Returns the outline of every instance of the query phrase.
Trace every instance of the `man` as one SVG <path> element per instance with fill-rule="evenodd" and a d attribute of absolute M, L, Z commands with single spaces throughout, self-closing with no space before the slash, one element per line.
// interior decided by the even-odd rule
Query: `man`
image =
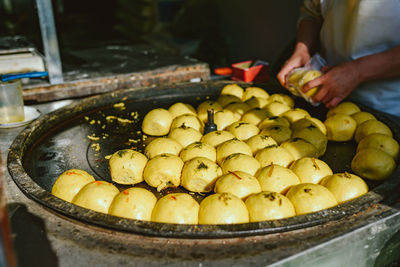
<path fill-rule="evenodd" d="M 277 76 L 283 86 L 287 75 L 294 68 L 303 66 L 318 49 L 323 57 L 327 60 L 328 66 L 323 69 L 324 75 L 308 83 L 303 88 L 304 93 L 313 87 L 320 86 L 320 90 L 313 96 L 313 101 L 324 103 L 327 108 L 334 107 L 344 99 L 348 97 L 376 109 L 395 115 L 400 117 L 400 0 L 305 0 L 301 12 L 298 29 L 297 43 L 293 54 L 284 65 Z"/>

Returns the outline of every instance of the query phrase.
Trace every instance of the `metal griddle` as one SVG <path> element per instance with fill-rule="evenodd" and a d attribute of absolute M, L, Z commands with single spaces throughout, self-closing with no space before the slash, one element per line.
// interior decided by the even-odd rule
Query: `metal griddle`
<path fill-rule="evenodd" d="M 11 146 L 8 158 L 8 167 L 13 180 L 26 195 L 59 214 L 88 223 L 117 230 L 152 236 L 183 238 L 219 238 L 260 235 L 283 232 L 322 224 L 356 214 L 387 198 L 400 183 L 400 170 L 398 166 L 390 178 L 381 183 L 367 181 L 371 191 L 363 196 L 342 205 L 315 213 L 278 220 L 253 223 L 226 225 L 186 225 L 155 223 L 117 217 L 88 210 L 64 201 L 50 194 L 51 188 L 57 177 L 66 170 L 76 168 L 86 170 L 98 179 L 111 182 L 106 156 L 120 149 L 133 147 L 142 152 L 145 144 L 141 141 L 137 142 L 129 141 L 141 139 L 141 123 L 145 114 L 152 109 L 158 107 L 167 108 L 174 103 L 179 102 L 189 103 L 195 106 L 207 99 L 215 99 L 226 82 L 204 82 L 131 90 L 122 90 L 85 99 L 42 117 L 31 124 L 18 135 Z M 355 153 L 356 143 L 352 141 L 343 143 L 329 142 L 327 152 L 321 159 L 328 163 L 335 172 L 351 171 L 350 164 Z M 312 116 L 324 120 L 327 111 L 322 107 L 313 108 L 301 99 L 296 99 L 296 107 L 306 108 Z M 380 113 L 360 105 L 363 110 L 370 112 L 392 129 L 396 140 L 400 139 L 400 132 L 395 123 Z M 159 192 L 143 183 L 134 186 L 144 187 L 155 193 L 158 198 L 172 192 L 188 192 L 181 188 L 170 188 Z M 116 120 L 107 122 L 106 116 L 113 116 L 133 120 L 132 112 L 138 112 L 140 117 L 133 123 L 123 124 Z M 267 89 L 270 94 L 284 92 L 276 82 L 257 86 Z M 125 103 L 125 111 L 115 107 L 114 103 Z M 87 137 L 93 134 L 101 139 L 95 142 Z M 196 200 L 201 201 L 204 195 L 194 194 Z M 117 185 L 120 190 L 130 187 Z M 95 150 L 96 142 L 100 147 L 99 151 Z"/>

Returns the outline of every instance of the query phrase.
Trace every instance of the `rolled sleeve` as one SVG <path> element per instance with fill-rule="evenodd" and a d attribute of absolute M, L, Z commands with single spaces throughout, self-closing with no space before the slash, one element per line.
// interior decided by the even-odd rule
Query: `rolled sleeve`
<path fill-rule="evenodd" d="M 322 19 L 321 4 L 321 0 L 305 0 L 300 10 L 300 17 L 298 21 L 298 25 L 302 20 L 308 19 L 306 20 L 312 20 L 320 24 L 322 24 L 323 18 Z"/>

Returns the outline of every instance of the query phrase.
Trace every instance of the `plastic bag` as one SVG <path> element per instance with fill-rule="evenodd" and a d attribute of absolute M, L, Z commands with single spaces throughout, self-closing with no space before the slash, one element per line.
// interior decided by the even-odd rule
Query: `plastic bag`
<path fill-rule="evenodd" d="M 287 76 L 286 84 L 286 88 L 294 95 L 299 96 L 303 98 L 308 102 L 315 106 L 320 104 L 313 102 L 312 97 L 319 89 L 316 87 L 310 89 L 307 93 L 303 93 L 301 89 L 308 82 L 316 78 L 317 78 L 323 74 L 321 71 L 322 67 L 326 65 L 326 61 L 317 53 L 306 63 L 304 67 L 293 69 Z"/>

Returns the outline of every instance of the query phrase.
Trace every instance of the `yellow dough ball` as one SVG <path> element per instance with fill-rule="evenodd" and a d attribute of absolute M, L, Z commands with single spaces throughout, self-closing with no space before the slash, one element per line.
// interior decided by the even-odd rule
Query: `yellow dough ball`
<path fill-rule="evenodd" d="M 207 111 L 210 109 L 211 109 L 215 112 L 214 113 L 223 109 L 221 105 L 218 102 L 210 100 L 209 100 L 202 102 L 197 108 L 197 114 L 200 120 L 204 123 L 206 123 L 208 119 L 208 115 Z"/>
<path fill-rule="evenodd" d="M 217 101 L 223 108 L 232 103 L 236 103 L 241 102 L 241 99 L 235 96 L 231 95 L 220 95 L 217 99 Z"/>
<path fill-rule="evenodd" d="M 297 160 L 304 157 L 316 157 L 318 153 L 316 147 L 307 141 L 303 139 L 299 138 L 293 138 L 283 142 L 280 146 L 284 148 L 289 151 L 289 153 L 293 155 L 294 160 Z"/>
<path fill-rule="evenodd" d="M 196 157 L 204 157 L 209 159 L 214 162 L 216 161 L 216 149 L 212 146 L 206 143 L 199 142 L 195 142 L 184 148 L 180 154 L 181 159 L 185 162 L 192 159 Z"/>
<path fill-rule="evenodd" d="M 249 223 L 249 216 L 247 208 L 244 202 L 239 198 L 234 195 L 229 193 L 217 194 L 219 193 L 208 196 L 200 203 L 199 216 L 199 224 L 228 224 Z"/>
<path fill-rule="evenodd" d="M 217 163 L 221 165 L 223 161 L 227 157 L 232 154 L 239 153 L 247 154 L 248 155 L 252 156 L 252 152 L 250 148 L 246 143 L 235 138 L 230 140 L 229 140 L 221 144 L 217 147 Z"/>
<path fill-rule="evenodd" d="M 292 130 L 294 131 L 311 126 L 315 126 L 316 127 L 325 135 L 327 134 L 327 131 L 325 126 L 323 122 L 316 118 L 312 117 L 307 117 L 294 122 L 291 126 Z"/>
<path fill-rule="evenodd" d="M 249 212 L 249 216 L 250 222 L 257 222 L 271 220 L 281 219 L 296 216 L 295 210 L 293 205 L 288 198 L 278 193 L 274 192 L 265 191 L 250 196 L 246 199 L 245 203 Z"/>
<path fill-rule="evenodd" d="M 242 116 L 241 121 L 253 124 L 254 125 L 258 125 L 259 123 L 263 121 L 271 115 L 265 110 L 260 108 L 253 108 L 247 112 Z"/>
<path fill-rule="evenodd" d="M 307 70 L 303 68 L 297 68 L 291 71 L 287 81 L 290 86 L 295 87 L 300 87 L 299 84 L 300 81 L 303 76 L 306 72 Z M 295 90 L 294 88 L 293 90 Z"/>
<path fill-rule="evenodd" d="M 321 185 L 317 184 L 305 183 L 293 186 L 288 192 L 286 196 L 291 202 L 294 205 L 297 215 L 307 214 L 310 213 L 315 212 L 333 207 L 338 204 L 336 199 L 332 193 L 328 189 Z"/>
<path fill-rule="evenodd" d="M 220 94 L 223 95 L 232 95 L 237 97 L 240 99 L 242 99 L 244 92 L 243 88 L 241 87 L 237 84 L 229 84 L 225 86 L 224 86 Z"/>
<path fill-rule="evenodd" d="M 360 142 L 363 138 L 371 134 L 377 133 L 384 134 L 391 137 L 393 136 L 391 131 L 389 127 L 383 123 L 379 121 L 374 119 L 371 119 L 359 124 L 354 135 L 356 142 Z"/>
<path fill-rule="evenodd" d="M 260 129 L 269 128 L 275 126 L 291 127 L 290 126 L 290 122 L 286 119 L 282 117 L 274 116 L 275 117 L 270 117 L 265 119 L 258 125 Z"/>
<path fill-rule="evenodd" d="M 375 116 L 368 112 L 365 112 L 361 111 L 353 114 L 350 116 L 357 122 L 357 126 L 358 125 L 365 121 L 372 119 L 376 119 Z"/>
<path fill-rule="evenodd" d="M 279 116 L 287 111 L 291 109 L 288 105 L 278 102 L 271 102 L 264 107 L 268 112 L 274 116 Z"/>
<path fill-rule="evenodd" d="M 163 154 L 155 157 L 149 160 L 144 170 L 144 179 L 146 183 L 155 188 L 159 191 L 170 186 L 175 187 L 179 186 L 181 179 L 181 172 L 184 164 L 182 160 L 177 156 L 169 154 Z"/>
<path fill-rule="evenodd" d="M 152 211 L 157 201 L 157 199 L 154 194 L 147 190 L 142 188 L 138 188 L 132 187 L 121 192 L 116 196 L 110 206 L 109 210 L 109 214 L 116 216 L 133 219 L 150 221 L 151 217 Z"/>
<path fill-rule="evenodd" d="M 194 192 L 209 192 L 213 190 L 216 181 L 218 177 L 222 175 L 222 171 L 220 167 L 214 162 L 206 158 L 202 157 L 196 157 L 186 162 L 183 168 L 182 173 L 182 178 L 181 185 L 188 190 Z"/>
<path fill-rule="evenodd" d="M 165 223 L 184 224 L 198 224 L 198 219 L 199 205 L 189 194 L 183 193 L 173 193 L 165 196 L 158 200 L 153 210 L 151 218 L 153 222 Z"/>
<path fill-rule="evenodd" d="M 336 107 L 332 108 L 328 111 L 326 116 L 328 117 L 336 114 L 340 114 L 351 115 L 353 114 L 361 111 L 359 107 L 355 104 L 351 102 L 343 102 L 339 104 Z"/>
<path fill-rule="evenodd" d="M 264 191 L 279 192 L 277 193 L 285 194 L 289 189 L 291 187 L 300 183 L 299 179 L 295 173 L 289 169 L 285 167 L 273 164 L 265 167 L 260 170 L 256 175 L 261 187 L 261 190 Z"/>
<path fill-rule="evenodd" d="M 325 177 L 321 180 L 320 184 L 327 188 L 335 197 L 339 204 L 346 202 L 361 196 L 368 192 L 368 187 L 364 180 L 357 176 L 346 172 L 347 173 L 339 173 L 331 175 Z"/>
<path fill-rule="evenodd" d="M 236 121 L 236 119 L 233 113 L 234 112 L 232 112 L 228 110 L 223 110 L 216 112 L 214 115 L 214 122 L 217 126 L 217 128 L 219 131 L 223 130 L 230 125 Z"/>
<path fill-rule="evenodd" d="M 114 198 L 119 192 L 119 191 L 115 186 L 110 183 L 103 181 L 94 181 L 85 185 L 75 196 L 72 200 L 72 203 L 79 206 L 99 212 L 104 213 L 108 213 L 109 208 Z"/>
<path fill-rule="evenodd" d="M 217 193 L 230 193 L 242 199 L 246 198 L 252 194 L 261 192 L 261 188 L 259 183 L 257 179 L 253 176 L 245 172 L 239 171 L 235 171 L 229 173 L 222 176 L 216 181 L 214 191 Z"/>
<path fill-rule="evenodd" d="M 326 150 L 328 141 L 326 135 L 323 134 L 316 126 L 312 125 L 308 126 L 309 127 L 299 129 L 294 131 L 292 135 L 292 138 L 300 138 L 305 140 L 314 145 L 317 149 L 318 153 L 318 157 L 322 156 L 325 152 Z"/>
<path fill-rule="evenodd" d="M 285 149 L 281 147 L 276 145 L 272 145 L 261 150 L 256 154 L 255 158 L 260 162 L 262 168 L 272 164 L 277 165 L 279 165 L 285 167 L 289 166 L 290 164 L 294 159 L 292 155 Z"/>
<path fill-rule="evenodd" d="M 275 126 L 274 126 L 262 129 L 260 134 L 272 137 L 278 144 L 280 144 L 285 141 L 290 139 L 292 134 L 292 132 L 290 128 L 288 127 L 277 125 Z"/>
<path fill-rule="evenodd" d="M 312 183 L 316 184 L 320 182 L 320 180 L 326 176 L 334 174 L 328 164 L 323 161 L 316 158 L 306 157 L 295 161 L 290 167 L 290 168 L 299 178 L 302 183 Z"/>
<path fill-rule="evenodd" d="M 200 132 L 204 131 L 203 130 L 203 125 L 201 121 L 199 120 L 197 116 L 185 114 L 183 115 L 181 115 L 173 119 L 171 126 L 171 129 L 178 128 L 182 126 L 190 127 Z"/>
<path fill-rule="evenodd" d="M 328 140 L 343 142 L 344 141 L 349 141 L 353 139 L 354 134 L 357 127 L 357 123 L 353 118 L 348 115 L 338 113 L 327 118 L 325 122 L 324 123 L 326 127 L 327 131 L 327 136 Z"/>
<path fill-rule="evenodd" d="M 372 180 L 383 180 L 389 177 L 394 171 L 396 167 L 396 164 L 393 158 L 388 154 L 380 150 L 373 148 L 366 148 L 358 151 L 354 157 L 351 163 L 351 167 L 354 172 L 358 175 L 364 178 Z"/>
<path fill-rule="evenodd" d="M 287 119 L 290 123 L 291 124 L 301 119 L 305 118 L 310 117 L 310 114 L 305 110 L 300 108 L 296 108 L 287 111 L 281 114 L 280 116 Z"/>
<path fill-rule="evenodd" d="M 160 108 L 159 108 L 151 110 L 149 113 L 148 112 L 145 116 L 142 123 L 142 130 L 145 134 L 155 136 L 160 136 L 167 135 L 171 127 L 172 122 L 173 120 L 173 116 L 168 110 Z"/>
<path fill-rule="evenodd" d="M 242 101 L 245 101 L 252 98 L 252 97 L 263 98 L 268 99 L 269 98 L 269 94 L 263 89 L 258 87 L 247 87 L 244 92 L 242 97 Z"/>
<path fill-rule="evenodd" d="M 71 169 L 64 172 L 59 176 L 55 182 L 52 187 L 51 193 L 55 196 L 69 202 L 71 202 L 74 196 L 80 191 L 82 187 L 91 182 L 95 181 L 92 175 L 83 170 L 75 169 Z"/>
<path fill-rule="evenodd" d="M 164 154 L 168 154 L 179 155 L 182 149 L 182 145 L 178 143 L 178 142 L 171 138 L 161 137 L 162 138 L 157 138 L 153 140 L 146 146 L 144 154 L 150 159 L 153 158 L 158 155 Z"/>
<path fill-rule="evenodd" d="M 175 140 L 177 142 L 184 148 L 193 143 L 196 142 L 200 141 L 202 137 L 202 134 L 198 131 L 190 127 L 187 127 L 183 125 L 182 126 L 177 128 L 171 129 L 170 134 L 169 132 L 168 138 Z"/>
<path fill-rule="evenodd" d="M 399 152 L 399 145 L 397 141 L 391 137 L 387 135 L 378 133 L 374 133 L 376 134 L 371 134 L 362 139 L 359 143 L 357 147 L 357 152 L 363 149 L 368 148 L 373 148 L 381 150 L 385 152 L 391 156 L 396 160 L 398 158 Z"/>
<path fill-rule="evenodd" d="M 228 110 L 232 112 L 236 120 L 240 120 L 243 115 L 251 109 L 251 107 L 245 103 L 241 102 L 233 102 L 235 103 L 231 103 L 224 108 L 226 110 Z"/>
<path fill-rule="evenodd" d="M 259 128 L 255 125 L 246 122 L 240 121 L 238 121 L 233 123 L 226 129 L 230 132 L 238 139 L 241 140 L 246 140 L 252 137 L 253 136 L 258 134 L 259 130 Z"/>
<path fill-rule="evenodd" d="M 298 83 L 300 88 L 302 89 L 304 85 L 313 80 L 321 76 L 322 76 L 323 73 L 321 71 L 315 70 L 309 70 L 304 73 Z M 320 87 L 315 87 L 313 88 L 312 88 L 305 93 L 304 94 L 310 97 L 311 97 L 316 94 L 319 88 Z"/>
<path fill-rule="evenodd" d="M 113 182 L 120 184 L 135 184 L 139 183 L 143 181 L 143 171 L 147 163 L 148 159 L 144 155 L 139 152 L 127 149 L 117 151 L 113 154 L 109 161 L 110 172 L 111 176 Z"/>
<path fill-rule="evenodd" d="M 246 172 L 247 173 L 254 176 L 258 170 L 261 166 L 259 162 L 254 158 L 251 156 L 244 154 L 240 153 L 236 153 L 227 157 L 223 162 L 221 167 L 224 174 L 227 174 L 231 172 L 238 171 Z"/>
<path fill-rule="evenodd" d="M 168 111 L 172 114 L 173 118 L 177 117 L 181 115 L 188 114 L 192 115 L 197 116 L 197 113 L 193 106 L 192 106 L 189 104 L 188 104 L 180 102 L 174 104 L 169 107 Z"/>
<path fill-rule="evenodd" d="M 249 146 L 250 147 L 253 154 L 254 155 L 260 150 L 266 147 L 273 145 L 277 145 L 277 143 L 272 137 L 258 134 L 260 135 L 256 135 L 248 139 L 246 142 Z"/>
<path fill-rule="evenodd" d="M 293 109 L 294 106 L 294 101 L 289 95 L 283 94 L 273 94 L 267 99 L 271 102 L 278 102 L 286 105 Z"/>
<path fill-rule="evenodd" d="M 266 98 L 255 97 L 252 97 L 244 102 L 252 108 L 264 108 L 268 103 L 269 105 L 269 100 Z"/>
<path fill-rule="evenodd" d="M 201 142 L 209 144 L 214 147 L 216 147 L 224 142 L 232 139 L 236 137 L 231 133 L 227 131 L 214 131 L 205 135 L 201 138 Z"/>

